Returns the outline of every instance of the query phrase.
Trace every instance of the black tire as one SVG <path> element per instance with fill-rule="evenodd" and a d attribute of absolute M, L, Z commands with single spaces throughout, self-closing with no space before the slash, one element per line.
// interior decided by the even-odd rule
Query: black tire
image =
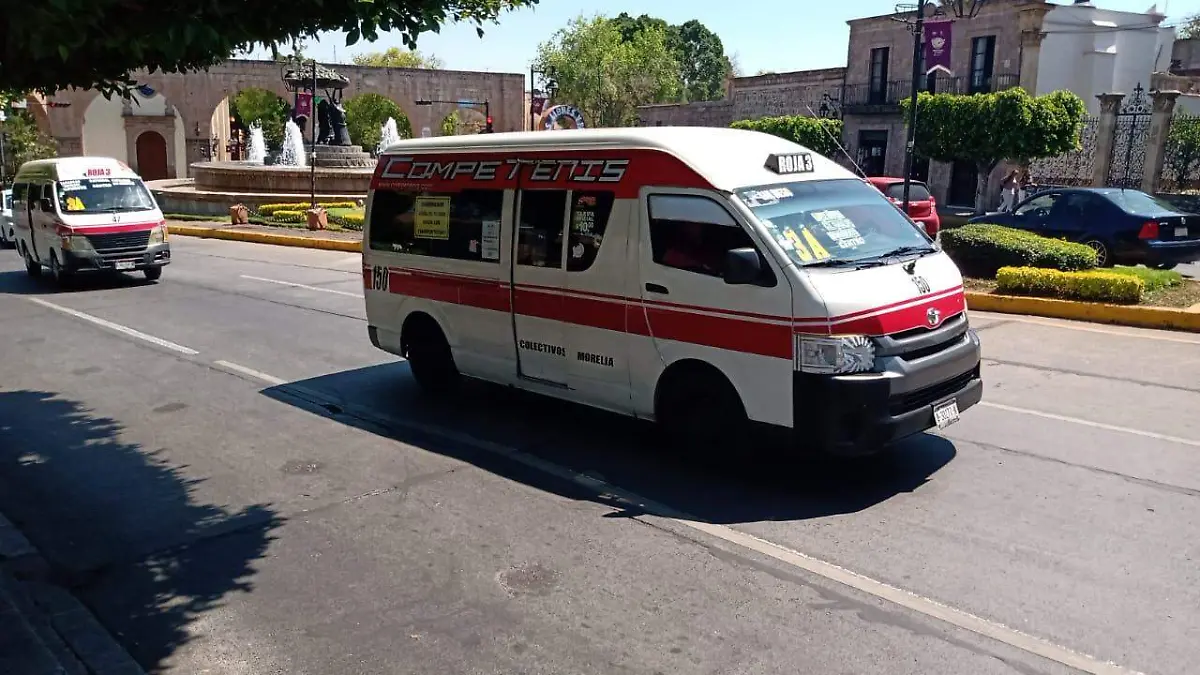
<path fill-rule="evenodd" d="M 1151 266 L 1153 269 L 1167 271 L 1175 269 L 1179 263 L 1158 263 Z"/>
<path fill-rule="evenodd" d="M 143 274 L 148 281 L 157 281 L 162 277 L 163 271 L 162 266 L 155 266 L 153 267 L 148 267 L 143 270 Z"/>
<path fill-rule="evenodd" d="M 27 274 L 32 278 L 40 278 L 43 272 L 43 268 L 40 262 L 35 261 L 32 257 L 27 248 L 22 247 L 24 251 L 22 251 L 25 262 Z"/>
<path fill-rule="evenodd" d="M 443 395 L 454 390 L 459 383 L 460 375 L 454 362 L 452 351 L 442 331 L 431 318 L 412 324 L 404 336 L 405 354 L 414 378 L 422 389 L 428 394 Z"/>
<path fill-rule="evenodd" d="M 1096 252 L 1097 262 L 1097 267 L 1112 267 L 1115 263 L 1110 249 L 1107 244 L 1100 240 L 1093 238 L 1088 238 L 1083 243 L 1091 248 Z"/>
<path fill-rule="evenodd" d="M 63 267 L 59 261 L 56 252 L 50 251 L 50 275 L 52 280 L 59 285 L 65 285 L 69 280 L 71 276 L 70 272 Z"/>
<path fill-rule="evenodd" d="M 715 371 L 697 369 L 689 372 L 672 375 L 668 373 L 656 400 L 656 417 L 665 442 L 676 451 L 691 454 L 699 453 L 710 457 L 728 451 L 746 440 L 749 423 L 742 401 L 734 388 L 724 376 Z"/>

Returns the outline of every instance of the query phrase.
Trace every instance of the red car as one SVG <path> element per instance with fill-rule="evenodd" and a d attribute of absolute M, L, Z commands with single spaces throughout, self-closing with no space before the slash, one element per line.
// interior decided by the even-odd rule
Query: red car
<path fill-rule="evenodd" d="M 908 214 L 910 218 L 923 226 L 930 237 L 935 239 L 940 229 L 940 220 L 936 208 L 936 201 L 929 191 L 925 183 L 917 181 L 910 181 L 909 205 Z M 903 178 L 881 177 L 868 177 L 868 181 L 899 207 L 903 205 L 904 182 Z"/>

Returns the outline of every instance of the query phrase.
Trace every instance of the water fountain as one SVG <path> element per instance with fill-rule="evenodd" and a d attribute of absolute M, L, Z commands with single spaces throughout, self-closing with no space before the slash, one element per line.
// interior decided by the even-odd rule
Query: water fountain
<path fill-rule="evenodd" d="M 284 139 L 280 152 L 275 162 L 275 166 L 298 167 L 306 167 L 306 150 L 301 130 L 294 120 L 290 119 L 285 123 Z"/>
<path fill-rule="evenodd" d="M 295 92 L 295 113 L 317 128 L 315 148 L 308 145 L 307 134 L 300 128 L 295 118 L 286 122 L 283 145 L 273 163 L 263 148 L 264 161 L 203 161 L 189 165 L 189 178 L 154 181 L 149 185 L 164 212 L 220 216 L 226 215 L 231 205 L 241 203 L 252 209 L 266 203 L 307 202 L 315 178 L 316 195 L 319 201 L 357 201 L 366 197 L 377 160 L 351 141 L 341 103 L 343 90 L 350 80 L 330 69 L 317 64 L 314 83 L 313 63 L 288 62 L 282 65 L 282 78 L 289 91 Z M 250 159 L 256 159 L 252 129 L 249 149 Z M 322 99 L 315 105 L 317 91 L 321 89 Z"/>
<path fill-rule="evenodd" d="M 376 148 L 376 156 L 384 153 L 387 148 L 401 140 L 398 130 L 397 124 L 394 118 L 389 117 L 381 128 L 381 139 Z"/>
<path fill-rule="evenodd" d="M 266 147 L 261 125 L 255 123 L 250 126 L 249 133 L 247 161 L 252 164 L 264 164 L 266 157 Z"/>

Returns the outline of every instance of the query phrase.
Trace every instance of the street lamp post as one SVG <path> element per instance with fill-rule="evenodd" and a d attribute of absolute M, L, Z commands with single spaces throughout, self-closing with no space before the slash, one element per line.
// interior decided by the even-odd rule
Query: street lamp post
<path fill-rule="evenodd" d="M 944 16 L 947 12 L 957 19 L 971 19 L 976 17 L 988 0 L 940 0 L 936 3 L 922 1 L 915 5 L 897 5 L 896 11 L 903 16 L 894 19 L 908 24 L 913 35 L 912 73 L 910 99 L 909 117 L 906 135 L 902 210 L 907 214 L 909 209 L 913 159 L 914 160 L 918 96 L 920 91 L 920 80 L 923 75 L 922 68 L 924 43 L 925 13 L 928 5 L 934 5 L 933 16 Z M 910 12 L 914 13 L 913 20 L 902 15 Z"/>
<path fill-rule="evenodd" d="M 493 123 L 493 119 L 490 113 L 490 100 L 485 98 L 483 101 L 463 100 L 436 100 L 428 99 L 414 101 L 415 105 L 422 106 L 430 106 L 436 103 L 453 104 L 461 106 L 483 106 L 485 117 L 485 131 L 482 133 L 494 133 Z"/>

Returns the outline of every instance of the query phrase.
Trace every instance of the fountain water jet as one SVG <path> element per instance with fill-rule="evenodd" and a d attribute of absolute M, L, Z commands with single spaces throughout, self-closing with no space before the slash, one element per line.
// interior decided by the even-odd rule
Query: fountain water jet
<path fill-rule="evenodd" d="M 264 164 L 266 157 L 266 146 L 261 126 L 256 122 L 251 125 L 249 131 L 248 150 L 247 161 L 253 164 Z"/>
<path fill-rule="evenodd" d="M 376 154 L 380 156 L 387 148 L 401 140 L 398 130 L 397 124 L 394 118 L 389 117 L 381 128 L 381 139 L 376 148 Z"/>
<path fill-rule="evenodd" d="M 306 167 L 306 151 L 301 131 L 299 127 L 294 120 L 290 119 L 286 121 L 283 145 L 275 164 L 281 166 Z"/>

